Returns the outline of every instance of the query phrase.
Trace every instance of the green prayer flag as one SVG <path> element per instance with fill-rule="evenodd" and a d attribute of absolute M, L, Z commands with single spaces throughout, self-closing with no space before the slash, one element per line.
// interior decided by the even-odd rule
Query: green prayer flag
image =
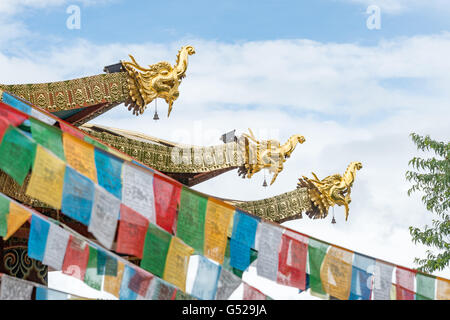
<path fill-rule="evenodd" d="M 20 185 L 22 185 L 33 163 L 36 152 L 36 143 L 27 137 L 17 129 L 11 126 L 10 125 L 4 135 L 0 148 L 0 168 L 9 175 Z"/>
<path fill-rule="evenodd" d="M 172 236 L 172 235 L 165 231 L 159 228 L 152 224 L 149 224 L 148 230 L 146 235 L 143 253 L 143 257 L 140 264 L 141 268 L 142 268 L 159 277 L 162 278 L 164 272 L 167 254 L 168 252 Z"/>
<path fill-rule="evenodd" d="M 180 198 L 180 206 L 178 215 L 177 230 L 177 236 L 181 239 L 188 245 L 194 248 L 198 253 L 203 253 L 204 241 L 204 236 L 205 216 L 208 199 L 192 191 L 185 187 L 183 187 Z"/>
<path fill-rule="evenodd" d="M 310 287 L 313 292 L 320 294 L 326 294 L 323 288 L 320 276 L 320 271 L 322 264 L 327 252 L 329 245 L 324 243 L 320 241 L 309 238 L 308 243 L 309 268 L 309 273 Z"/>
<path fill-rule="evenodd" d="M 434 300 L 435 298 L 435 277 L 419 273 L 417 273 L 416 276 L 416 300 Z"/>
<path fill-rule="evenodd" d="M 93 248 L 94 247 L 89 247 L 89 258 L 87 267 L 84 279 L 84 282 L 89 286 L 97 290 L 101 290 L 102 282 L 102 276 L 98 274 L 97 267 L 98 269 L 98 253 L 97 249 Z"/>
<path fill-rule="evenodd" d="M 0 235 L 1 237 L 5 237 L 7 233 L 7 225 L 9 210 L 10 203 L 9 199 L 6 198 L 0 195 Z"/>
<path fill-rule="evenodd" d="M 100 149 L 107 151 L 109 151 L 109 148 L 96 140 L 91 138 L 91 137 L 85 135 L 83 140 L 91 144 Z"/>
<path fill-rule="evenodd" d="M 55 127 L 46 124 L 34 119 L 30 118 L 31 126 L 31 131 L 33 139 L 38 143 L 55 154 L 56 156 L 65 161 L 65 157 L 64 152 L 62 140 L 62 134 L 61 130 Z"/>

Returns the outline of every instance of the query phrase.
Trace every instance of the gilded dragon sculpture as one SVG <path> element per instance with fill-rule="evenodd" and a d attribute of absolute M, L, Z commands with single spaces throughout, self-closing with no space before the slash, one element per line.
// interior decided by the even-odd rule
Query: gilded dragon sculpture
<path fill-rule="evenodd" d="M 133 110 L 133 114 L 139 115 L 143 113 L 147 105 L 157 98 L 163 98 L 169 104 L 168 113 L 168 117 L 170 115 L 174 101 L 179 97 L 179 92 L 178 88 L 186 73 L 188 62 L 188 56 L 195 54 L 195 49 L 191 46 L 184 46 L 178 51 L 176 63 L 172 68 L 170 63 L 165 61 L 150 65 L 149 68 L 144 68 L 138 64 L 132 55 L 130 55 L 132 62 L 128 62 L 122 61 L 122 65 L 126 70 L 128 74 L 128 88 L 130 92 L 130 96 L 125 103 L 129 110 Z"/>
<path fill-rule="evenodd" d="M 297 144 L 301 144 L 305 142 L 305 138 L 302 136 L 297 134 L 291 136 L 285 144 L 281 145 L 279 141 L 275 140 L 266 140 L 260 141 L 256 139 L 250 128 L 249 130 L 250 135 L 246 134 L 243 134 L 241 139 L 239 139 L 241 148 L 245 150 L 245 165 L 239 168 L 238 174 L 244 177 L 250 178 L 262 169 L 268 168 L 273 175 L 270 185 L 274 183 L 278 175 L 283 169 L 283 164 L 291 155 L 295 149 Z M 251 145 L 250 140 L 255 143 Z"/>
<path fill-rule="evenodd" d="M 307 187 L 311 200 L 318 209 L 320 213 L 313 218 L 324 218 L 328 213 L 328 209 L 336 204 L 345 207 L 345 216 L 347 222 L 349 211 L 349 204 L 351 201 L 350 195 L 352 186 L 356 176 L 356 172 L 362 168 L 362 162 L 351 162 L 343 175 L 337 174 L 331 175 L 321 180 L 313 172 L 314 179 L 311 179 L 304 176 L 299 179 L 298 187 Z"/>

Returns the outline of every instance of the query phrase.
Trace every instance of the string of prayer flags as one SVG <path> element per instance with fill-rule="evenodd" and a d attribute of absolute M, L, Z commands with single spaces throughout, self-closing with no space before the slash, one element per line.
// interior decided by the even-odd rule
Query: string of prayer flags
<path fill-rule="evenodd" d="M 29 117 L 16 111 L 15 109 L 11 107 L 6 104 L 0 102 L 0 117 L 1 117 L 13 126 L 18 126 L 25 122 Z"/>
<path fill-rule="evenodd" d="M 373 280 L 373 285 L 372 300 L 390 300 L 390 292 L 392 284 L 392 276 L 394 267 L 391 265 L 383 262 L 379 260 L 376 260 L 374 271 Z"/>
<path fill-rule="evenodd" d="M 65 132 L 63 134 L 63 139 L 64 153 L 68 164 L 78 172 L 82 174 L 86 177 L 95 182 L 97 182 L 96 166 L 95 165 L 94 146 L 69 134 Z"/>
<path fill-rule="evenodd" d="M 61 208 L 64 213 L 70 217 L 88 226 L 89 224 L 94 198 L 94 184 L 92 181 L 68 166 L 67 166 L 65 171 L 62 204 Z"/>
<path fill-rule="evenodd" d="M 278 260 L 281 241 L 283 230 L 281 227 L 270 224 L 265 222 L 261 222 L 258 228 L 261 228 L 261 234 L 265 235 L 259 238 L 259 243 L 258 258 L 256 262 L 257 274 L 273 281 L 277 281 L 278 268 L 279 262 Z"/>
<path fill-rule="evenodd" d="M 133 255 L 141 259 L 142 257 L 146 234 L 149 224 L 148 220 L 137 212 L 123 204 L 121 204 L 120 211 L 120 219 L 117 238 L 117 247 L 116 252 L 126 254 Z"/>
<path fill-rule="evenodd" d="M 30 232 L 28 242 L 28 251 L 27 253 L 30 258 L 40 261 L 43 261 L 46 249 L 46 244 L 49 232 L 50 227 L 50 223 L 37 215 L 32 215 L 31 221 Z M 0 196 L 0 201 L 2 198 Z"/>
<path fill-rule="evenodd" d="M 202 256 L 199 256 L 198 263 L 198 267 L 191 294 L 196 297 L 203 300 L 214 300 L 216 292 L 221 269 L 220 265 L 213 262 Z"/>
<path fill-rule="evenodd" d="M 181 193 L 180 200 L 180 207 L 178 215 L 177 228 L 177 236 L 190 246 L 200 253 L 203 253 L 204 243 L 205 216 L 208 199 L 193 191 L 183 186 Z"/>
<path fill-rule="evenodd" d="M 129 288 L 129 284 L 132 278 L 135 274 L 135 269 L 125 264 L 125 268 L 123 273 L 121 286 L 120 288 L 119 299 L 122 300 L 136 300 L 137 298 L 137 293 L 135 292 Z"/>
<path fill-rule="evenodd" d="M 50 224 L 46 243 L 44 256 L 42 260 L 42 263 L 49 266 L 55 270 L 62 270 L 64 259 L 65 254 L 69 240 L 70 236 L 69 232 L 59 227 L 54 224 Z"/>
<path fill-rule="evenodd" d="M 215 299 L 218 300 L 228 300 L 229 298 L 232 294 L 239 286 L 242 283 L 242 279 L 233 274 L 222 267 L 221 269 L 220 276 L 218 282 Z"/>
<path fill-rule="evenodd" d="M 4 91 L 1 97 L 1 100 L 6 104 L 26 114 L 31 114 L 31 110 L 32 108 L 31 106 L 12 95 Z"/>
<path fill-rule="evenodd" d="M 26 176 L 31 168 L 34 159 L 36 147 L 36 143 L 27 137 L 17 129 L 11 126 L 9 126 L 4 134 L 0 147 L 0 168 L 10 176 L 21 186 L 22 186 Z"/>
<path fill-rule="evenodd" d="M 36 120 L 32 118 L 30 118 L 32 136 L 35 141 L 43 147 L 49 150 L 61 160 L 65 160 L 64 150 L 62 140 L 62 135 L 61 131 L 57 128 L 46 124 Z"/>
<path fill-rule="evenodd" d="M 372 287 L 372 276 L 375 265 L 375 259 L 371 258 L 367 256 L 356 253 L 354 253 L 354 257 L 352 269 L 352 277 L 350 295 L 349 300 L 370 300 Z"/>
<path fill-rule="evenodd" d="M 62 271 L 64 273 L 72 276 L 82 281 L 84 280 L 85 275 L 88 262 L 89 258 L 89 247 L 86 242 L 71 235 L 70 236 L 69 241 L 67 247 L 64 259 Z"/>
<path fill-rule="evenodd" d="M 94 201 L 89 224 L 88 231 L 92 233 L 101 244 L 111 250 L 114 240 L 118 221 L 120 211 L 121 201 L 99 185 L 95 185 L 95 190 Z"/>
<path fill-rule="evenodd" d="M 205 223 L 204 252 L 204 256 L 213 260 L 221 264 L 223 263 L 227 242 L 228 226 L 234 214 L 234 207 L 223 204 L 212 198 L 209 198 L 207 205 Z"/>
<path fill-rule="evenodd" d="M 57 209 L 61 208 L 63 193 L 64 178 L 66 167 L 65 162 L 55 156 L 38 144 L 36 151 L 36 155 L 31 176 L 25 194 L 39 200 Z"/>
<path fill-rule="evenodd" d="M 235 211 L 234 218 L 232 235 L 229 243 L 230 247 L 230 265 L 233 267 L 243 271 L 247 269 L 250 264 L 251 248 L 255 248 L 255 238 L 256 232 L 259 222 L 259 220 L 249 215 L 238 210 Z"/>
<path fill-rule="evenodd" d="M 122 203 L 132 209 L 139 213 L 152 223 L 156 222 L 154 205 L 153 182 L 153 174 L 129 162 L 125 162 L 122 168 L 122 178 L 123 182 L 122 191 Z"/>
<path fill-rule="evenodd" d="M 122 281 L 123 274 L 125 266 L 123 262 L 119 261 L 117 261 L 117 271 L 116 275 L 112 275 L 106 274 L 105 276 L 103 290 L 109 293 L 118 298 L 119 298 L 120 293 L 120 289 Z"/>
<path fill-rule="evenodd" d="M 60 120 L 59 122 L 59 126 L 60 126 L 62 132 L 73 136 L 81 140 L 85 140 L 84 139 L 85 134 L 81 131 L 76 129 L 70 125 L 65 123 L 64 122 Z"/>
<path fill-rule="evenodd" d="M 437 288 L 436 289 L 436 299 L 439 300 L 450 300 L 450 282 L 449 280 L 441 279 L 437 279 L 437 285 L 436 283 Z"/>
<path fill-rule="evenodd" d="M 266 295 L 260 291 L 244 282 L 243 285 L 243 300 L 266 300 Z"/>
<path fill-rule="evenodd" d="M 415 276 L 415 272 L 411 270 L 398 266 L 396 268 L 396 300 L 414 300 L 414 292 Z"/>
<path fill-rule="evenodd" d="M 0 195 L 0 236 L 4 238 L 7 234 L 7 227 L 10 203 L 10 200 L 6 198 L 2 195 Z"/>
<path fill-rule="evenodd" d="M 417 271 L 416 276 L 416 294 L 415 296 L 416 300 L 434 300 L 435 298 L 435 286 L 436 278 L 433 276 L 427 275 Z"/>
<path fill-rule="evenodd" d="M 83 281 L 89 286 L 97 290 L 101 290 L 102 282 L 102 276 L 98 274 L 98 251 L 97 249 L 90 246 L 89 247 L 89 257 L 86 269 L 86 272 Z"/>
<path fill-rule="evenodd" d="M 277 283 L 288 286 L 294 287 L 302 290 L 306 290 L 306 268 L 308 245 L 308 238 L 286 229 L 282 236 L 278 259 L 279 263 L 278 268 Z"/>
<path fill-rule="evenodd" d="M 142 260 L 140 266 L 144 269 L 159 277 L 163 277 L 166 261 L 167 256 L 171 241 L 172 235 L 165 231 L 151 224 L 150 224 L 148 228 L 145 240 L 144 250 Z"/>
<path fill-rule="evenodd" d="M 31 297 L 33 289 L 33 285 L 26 281 L 22 281 L 14 277 L 11 277 L 7 275 L 2 275 L 1 281 L 0 296 L 0 300 L 31 300 Z"/>
<path fill-rule="evenodd" d="M 5 237 L 4 235 L 4 240 L 7 240 L 31 217 L 31 215 L 30 211 L 21 206 L 18 205 L 14 202 L 10 202 L 10 211 L 8 217 L 7 229 L 7 233 Z"/>
<path fill-rule="evenodd" d="M 322 264 L 327 252 L 329 245 L 325 243 L 315 239 L 309 238 L 308 243 L 309 270 L 309 278 L 310 282 L 311 294 L 316 293 L 321 295 L 325 295 L 326 293 L 323 288 L 321 278 L 320 271 Z"/>
<path fill-rule="evenodd" d="M 326 293 L 340 300 L 347 300 L 350 294 L 352 273 L 352 266 L 353 252 L 352 252 L 331 246 L 327 252 L 322 264 L 320 272 L 323 288 Z"/>
<path fill-rule="evenodd" d="M 172 237 L 170 245 L 167 256 L 165 270 L 164 269 L 163 279 L 179 288 L 183 291 L 185 291 L 186 279 L 190 256 L 194 253 L 194 249 L 183 243 L 180 239 L 176 237 Z"/>
<path fill-rule="evenodd" d="M 95 149 L 95 160 L 97 175 L 98 184 L 104 188 L 118 199 L 122 199 L 122 183 L 121 174 L 122 170 L 123 160 L 109 154 L 99 149 Z"/>
<path fill-rule="evenodd" d="M 169 182 L 168 180 L 163 177 L 158 175 L 154 175 L 153 182 L 155 201 L 156 224 L 165 230 L 170 233 L 175 234 L 174 225 L 180 200 L 181 190 L 181 185 L 174 183 Z"/>

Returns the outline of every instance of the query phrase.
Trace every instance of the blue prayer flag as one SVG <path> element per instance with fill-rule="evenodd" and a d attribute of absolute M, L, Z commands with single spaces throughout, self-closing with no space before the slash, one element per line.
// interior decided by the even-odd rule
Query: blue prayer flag
<path fill-rule="evenodd" d="M 50 226 L 49 222 L 40 217 L 36 215 L 32 216 L 28 245 L 28 256 L 31 258 L 42 262 L 45 254 L 46 244 Z"/>
<path fill-rule="evenodd" d="M 36 300 L 67 300 L 68 296 L 68 294 L 54 290 L 40 287 L 36 287 Z"/>
<path fill-rule="evenodd" d="M 352 269 L 352 275 L 351 290 L 349 300 L 370 300 L 371 290 L 370 279 L 374 271 L 375 259 L 356 253 L 354 253 L 354 259 Z"/>
<path fill-rule="evenodd" d="M 26 113 L 27 114 L 31 114 L 32 107 L 29 105 L 23 102 L 17 98 L 5 92 L 3 92 L 2 99 L 3 102 L 8 105 L 17 109 L 22 112 Z"/>
<path fill-rule="evenodd" d="M 98 184 L 103 187 L 109 192 L 115 196 L 119 199 L 123 198 L 122 197 L 122 184 L 121 175 L 123 160 L 120 159 L 110 154 L 99 149 L 95 148 L 95 160 L 97 172 L 97 176 Z"/>
<path fill-rule="evenodd" d="M 203 300 L 214 300 L 217 289 L 218 282 L 220 274 L 221 267 L 202 256 L 199 256 L 198 265 L 196 276 L 191 294 L 196 297 Z"/>
<path fill-rule="evenodd" d="M 255 248 L 255 237 L 258 224 L 259 220 L 238 210 L 236 210 L 234 217 L 233 230 L 232 235 L 232 239 L 236 240 L 242 243 L 247 245 L 248 247 Z"/>
<path fill-rule="evenodd" d="M 73 169 L 67 166 L 65 171 L 63 193 L 62 205 L 61 209 L 63 213 L 85 225 L 89 225 L 90 217 L 94 199 L 94 191 L 95 189 L 93 181 L 84 176 Z"/>
<path fill-rule="evenodd" d="M 250 259 L 251 253 L 251 249 L 249 246 L 238 241 L 233 239 L 230 239 L 230 266 L 231 266 L 238 269 L 242 271 L 245 271 L 249 266 L 251 262 Z"/>
<path fill-rule="evenodd" d="M 122 300 L 136 300 L 137 298 L 137 293 L 132 290 L 129 288 L 129 284 L 133 276 L 135 275 L 136 271 L 131 267 L 127 265 L 125 265 L 125 267 L 122 279 L 119 295 L 119 299 Z"/>

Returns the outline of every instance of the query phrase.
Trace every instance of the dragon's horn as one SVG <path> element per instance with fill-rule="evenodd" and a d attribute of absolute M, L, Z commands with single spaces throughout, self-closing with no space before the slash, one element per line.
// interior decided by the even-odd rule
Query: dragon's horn
<path fill-rule="evenodd" d="M 168 111 L 168 116 L 169 118 L 172 108 L 173 102 L 171 101 L 169 102 Z"/>

